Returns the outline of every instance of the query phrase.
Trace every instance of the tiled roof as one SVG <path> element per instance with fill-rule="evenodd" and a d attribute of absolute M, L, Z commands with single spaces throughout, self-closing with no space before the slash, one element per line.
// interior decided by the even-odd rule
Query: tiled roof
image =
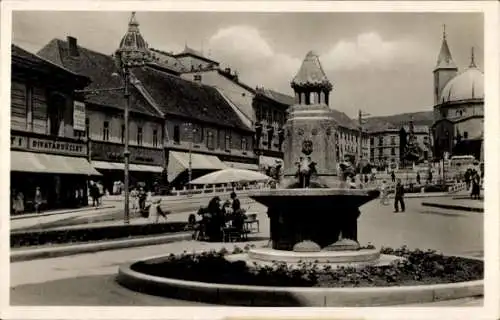
<path fill-rule="evenodd" d="M 262 94 L 266 97 L 279 103 L 285 105 L 290 106 L 295 104 L 295 100 L 294 97 L 272 90 L 264 88 L 258 88 L 257 92 Z"/>
<path fill-rule="evenodd" d="M 455 63 L 452 58 L 450 49 L 449 48 L 445 35 L 443 35 L 443 38 L 441 48 L 438 57 L 435 69 L 456 69 L 457 67 Z"/>
<path fill-rule="evenodd" d="M 323 69 L 318 55 L 311 50 L 306 56 L 298 72 L 292 81 L 292 85 L 297 86 L 323 86 L 331 88 L 331 84 L 328 79 Z"/>
<path fill-rule="evenodd" d="M 189 56 L 193 56 L 201 59 L 206 61 L 213 62 L 217 64 L 218 64 L 218 62 L 212 59 L 207 57 L 201 52 L 191 48 L 186 45 L 183 51 L 182 52 L 175 55 L 177 57 Z"/>
<path fill-rule="evenodd" d="M 151 67 L 147 67 L 134 70 L 134 74 L 156 102 L 163 113 L 167 115 L 174 115 L 196 119 L 200 121 L 250 131 L 252 130 L 244 125 L 232 108 L 216 89 L 210 86 L 202 85 L 174 76 Z"/>
<path fill-rule="evenodd" d="M 152 53 L 154 61 L 160 65 L 168 68 L 172 70 L 177 73 L 181 73 L 189 71 L 185 68 L 185 66 L 172 54 L 174 53 L 170 53 L 160 50 L 151 48 L 150 50 Z"/>
<path fill-rule="evenodd" d="M 59 39 L 54 39 L 37 53 L 43 57 L 76 73 L 89 77 L 93 81 L 86 89 L 105 89 L 123 87 L 123 81 L 121 77 L 117 76 L 118 70 L 115 64 L 113 57 L 78 46 L 78 57 L 70 56 L 67 42 Z M 113 107 L 121 109 L 125 108 L 126 102 L 123 92 L 119 91 L 109 91 L 86 95 L 85 102 L 103 106 Z M 132 89 L 131 92 L 134 103 L 131 104 L 131 112 L 135 112 L 152 116 L 160 116 L 156 110 L 151 106 L 138 91 Z"/>
<path fill-rule="evenodd" d="M 11 55 L 13 59 L 19 58 L 34 64 L 37 65 L 43 66 L 55 71 L 55 70 L 74 76 L 85 78 L 87 78 L 70 70 L 64 67 L 42 57 L 34 54 L 12 43 L 11 48 Z"/>
<path fill-rule="evenodd" d="M 340 111 L 333 109 L 332 110 L 333 116 L 339 126 L 353 130 L 359 130 L 358 126 L 355 121 L 350 118 L 344 113 Z"/>

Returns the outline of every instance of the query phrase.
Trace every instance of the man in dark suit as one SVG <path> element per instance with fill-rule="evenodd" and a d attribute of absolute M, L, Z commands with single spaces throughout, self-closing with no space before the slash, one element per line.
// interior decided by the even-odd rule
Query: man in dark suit
<path fill-rule="evenodd" d="M 395 212 L 399 212 L 399 203 L 401 206 L 402 212 L 406 211 L 405 210 L 404 195 L 404 187 L 401 182 L 401 179 L 397 179 L 397 183 L 395 189 L 395 200 L 394 204 Z"/>

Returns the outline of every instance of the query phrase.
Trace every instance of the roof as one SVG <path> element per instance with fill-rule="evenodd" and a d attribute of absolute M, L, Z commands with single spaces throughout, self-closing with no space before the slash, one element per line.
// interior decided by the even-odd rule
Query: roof
<path fill-rule="evenodd" d="M 393 128 L 399 128 L 404 125 L 412 121 L 415 126 L 423 126 L 421 125 L 430 126 L 434 122 L 434 118 L 433 111 L 420 111 L 422 112 L 405 113 L 387 116 L 382 116 L 365 118 L 365 127 L 370 131 L 380 131 L 387 130 Z"/>
<path fill-rule="evenodd" d="M 259 88 L 258 87 L 257 92 L 270 99 L 284 105 L 290 106 L 295 104 L 295 100 L 294 97 L 269 89 L 263 88 Z"/>
<path fill-rule="evenodd" d="M 195 119 L 201 122 L 216 124 L 216 125 L 236 128 L 247 131 L 252 131 L 240 119 L 229 104 L 219 92 L 214 87 L 198 84 L 164 72 L 149 66 L 144 68 L 136 69 L 133 73 L 146 89 L 151 96 L 156 102 L 163 113 L 167 115 L 173 115 Z"/>
<path fill-rule="evenodd" d="M 216 61 L 212 59 L 207 57 L 201 52 L 191 48 L 186 45 L 188 44 L 186 44 L 184 49 L 181 53 L 175 54 L 175 57 L 181 57 L 188 56 L 192 56 L 208 62 L 212 62 L 218 65 L 219 63 Z"/>
<path fill-rule="evenodd" d="M 29 62 L 33 64 L 42 66 L 48 68 L 51 70 L 56 70 L 64 74 L 71 75 L 69 76 L 79 77 L 85 80 L 89 81 L 90 79 L 82 75 L 76 73 L 64 67 L 42 57 L 38 55 L 32 53 L 12 43 L 11 48 L 11 54 L 13 61 L 17 58 L 19 58 Z"/>
<path fill-rule="evenodd" d="M 457 69 L 457 67 L 451 56 L 451 52 L 448 45 L 445 32 L 443 32 L 443 36 L 441 48 L 438 57 L 435 69 Z"/>
<path fill-rule="evenodd" d="M 152 48 L 150 48 L 150 50 L 152 54 L 153 60 L 159 65 L 163 67 L 165 67 L 179 74 L 188 71 L 184 65 L 171 53 L 156 49 Z"/>
<path fill-rule="evenodd" d="M 37 53 L 47 59 L 76 73 L 89 77 L 93 81 L 86 89 L 105 89 L 123 87 L 123 82 L 121 77 L 113 75 L 119 73 L 112 56 L 94 51 L 78 46 L 79 56 L 70 56 L 68 44 L 65 40 L 53 39 Z M 123 109 L 126 103 L 123 93 L 119 91 L 108 91 L 97 94 L 87 95 L 84 101 L 93 104 Z M 134 101 L 131 105 L 130 111 L 151 116 L 160 116 L 156 110 L 150 105 L 138 91 L 132 89 L 131 92 Z"/>
<path fill-rule="evenodd" d="M 292 87 L 302 87 L 306 86 L 309 87 L 313 86 L 323 87 L 327 88 L 331 90 L 331 84 L 328 79 L 323 69 L 318 55 L 311 50 L 306 56 L 298 72 L 292 81 Z"/>
<path fill-rule="evenodd" d="M 235 73 L 231 73 L 231 71 L 229 70 L 223 70 L 219 68 L 217 70 L 218 73 L 234 83 L 240 86 L 246 90 L 254 94 L 256 93 L 256 90 L 248 85 L 239 81 L 238 75 Z"/>
<path fill-rule="evenodd" d="M 455 102 L 467 100 L 484 99 L 484 75 L 473 63 L 470 67 L 462 73 L 456 76 L 447 83 L 442 92 L 439 103 Z"/>

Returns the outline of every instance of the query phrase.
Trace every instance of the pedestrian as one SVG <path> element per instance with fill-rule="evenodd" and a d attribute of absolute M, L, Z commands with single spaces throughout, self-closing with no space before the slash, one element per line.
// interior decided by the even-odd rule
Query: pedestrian
<path fill-rule="evenodd" d="M 15 201 L 14 204 L 14 212 L 15 214 L 19 214 L 24 212 L 24 195 L 22 192 L 18 192 L 16 195 Z"/>
<path fill-rule="evenodd" d="M 103 183 L 99 181 L 97 184 L 97 206 L 100 206 L 102 203 L 102 198 L 104 194 L 104 189 L 102 184 Z"/>
<path fill-rule="evenodd" d="M 42 198 L 42 194 L 40 189 L 41 188 L 37 186 L 36 188 L 34 201 L 35 211 L 37 213 L 41 212 L 40 211 L 43 199 Z"/>
<path fill-rule="evenodd" d="M 395 182 L 395 178 L 396 179 L 394 171 L 393 172 L 392 170 L 391 175 L 392 182 Z"/>
<path fill-rule="evenodd" d="M 421 178 L 419 172 L 417 172 L 416 179 L 418 185 L 422 184 L 421 183 Z"/>
<path fill-rule="evenodd" d="M 387 181 L 383 180 L 381 185 L 380 186 L 380 201 L 382 205 L 387 205 L 387 194 L 388 192 L 386 182 Z"/>
<path fill-rule="evenodd" d="M 138 192 L 136 188 L 135 187 L 131 189 L 130 195 L 132 203 L 132 208 L 133 212 L 137 212 L 139 207 L 138 204 Z"/>
<path fill-rule="evenodd" d="M 401 206 L 401 211 L 404 212 L 405 212 L 404 193 L 404 187 L 401 182 L 401 179 L 397 179 L 397 183 L 395 189 L 395 199 L 394 206 L 395 212 L 399 212 L 399 203 Z"/>

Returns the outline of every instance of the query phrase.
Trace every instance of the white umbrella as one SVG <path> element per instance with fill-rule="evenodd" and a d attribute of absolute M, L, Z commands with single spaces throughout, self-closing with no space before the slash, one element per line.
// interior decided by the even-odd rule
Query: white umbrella
<path fill-rule="evenodd" d="M 272 178 L 264 174 L 254 171 L 242 169 L 228 168 L 210 173 L 200 177 L 190 182 L 190 184 L 196 184 L 200 185 L 211 184 L 219 184 L 237 182 L 246 182 L 261 181 L 272 180 Z"/>

